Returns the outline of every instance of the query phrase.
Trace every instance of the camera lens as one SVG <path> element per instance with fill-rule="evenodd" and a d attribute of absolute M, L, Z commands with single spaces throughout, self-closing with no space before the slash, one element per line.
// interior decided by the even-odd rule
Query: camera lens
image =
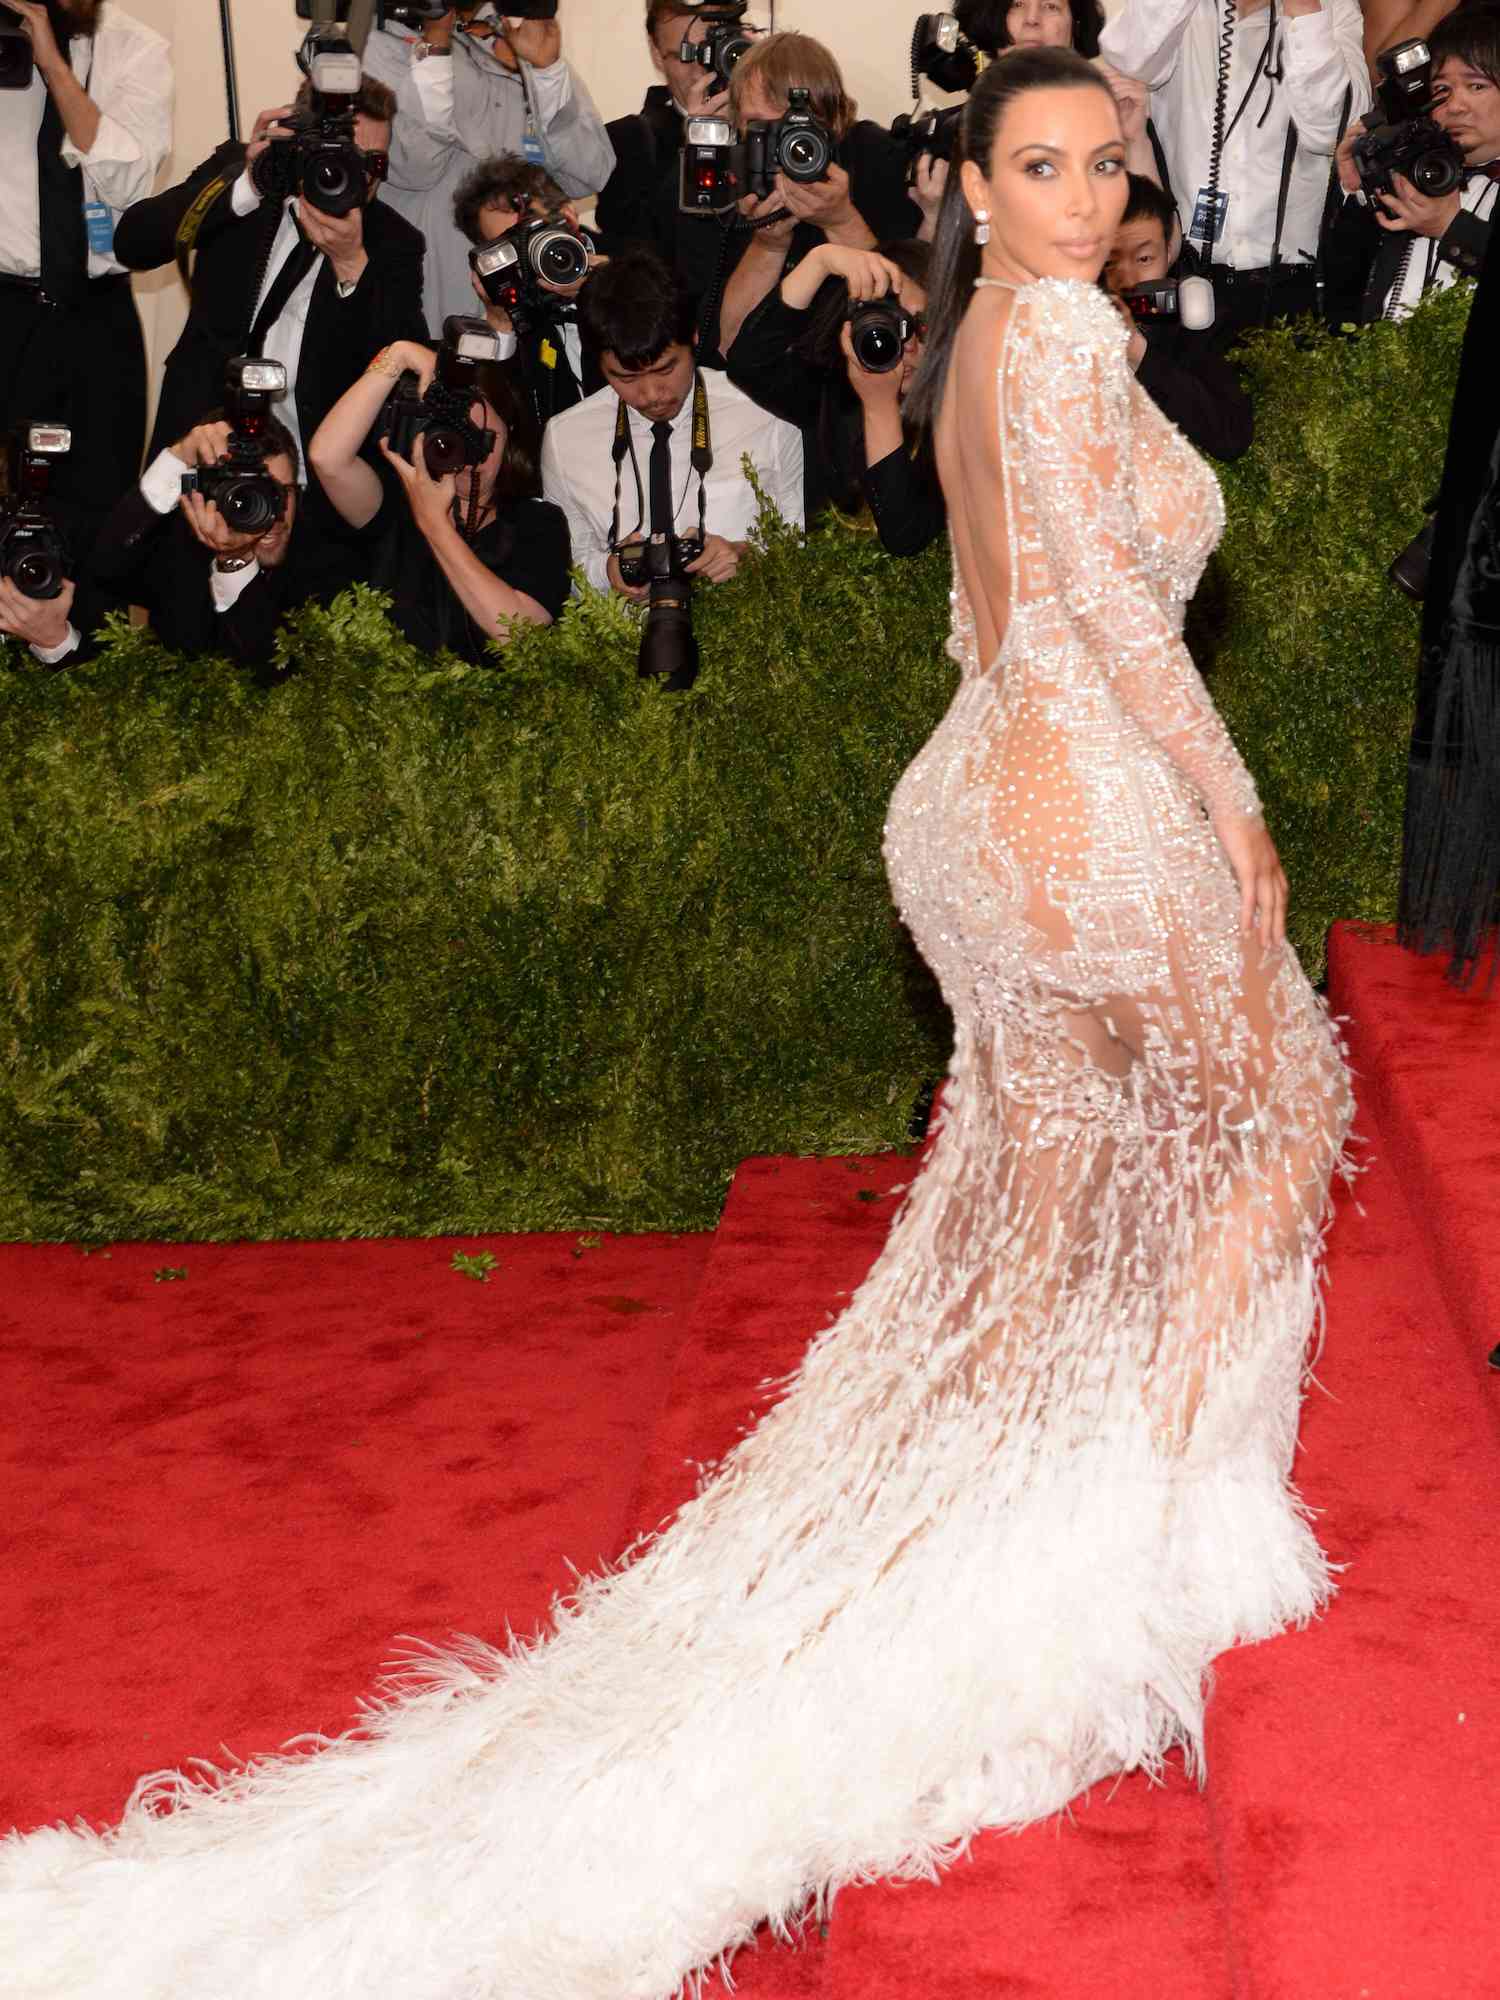
<path fill-rule="evenodd" d="M 825 177 L 831 157 L 830 149 L 822 132 L 798 129 L 783 134 L 779 151 L 779 166 L 791 180 L 812 181 Z"/>
<path fill-rule="evenodd" d="M 856 308 L 850 314 L 851 344 L 858 363 L 867 373 L 889 373 L 901 364 L 911 324 L 901 307 L 889 301 L 875 301 Z"/>
<path fill-rule="evenodd" d="M 586 245 L 569 231 L 556 229 L 538 236 L 532 248 L 532 262 L 538 277 L 548 285 L 565 286 L 575 284 L 588 274 L 588 254 Z"/>
<path fill-rule="evenodd" d="M 460 472 L 469 461 L 465 439 L 457 429 L 444 425 L 432 425 L 425 430 L 423 446 L 425 462 L 430 477 L 439 478 Z"/>
<path fill-rule="evenodd" d="M 11 580 L 24 595 L 33 599 L 50 599 L 60 594 L 63 579 L 56 563 L 50 554 L 39 552 L 22 553 L 11 567 Z"/>
<path fill-rule="evenodd" d="M 226 481 L 215 496 L 219 510 L 227 525 L 236 532 L 250 534 L 263 533 L 280 518 L 282 497 L 279 488 L 266 475 L 253 475 Z"/>
<path fill-rule="evenodd" d="M 1444 197 L 1456 191 L 1464 181 L 1464 165 L 1446 151 L 1434 151 L 1418 155 L 1411 165 L 1411 181 L 1420 193 L 1430 198 Z"/>

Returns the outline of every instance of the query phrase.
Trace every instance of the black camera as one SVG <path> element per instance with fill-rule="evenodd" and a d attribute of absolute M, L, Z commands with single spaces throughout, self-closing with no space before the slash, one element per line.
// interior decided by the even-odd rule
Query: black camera
<path fill-rule="evenodd" d="M 0 497 L 0 575 L 32 600 L 52 600 L 62 593 L 69 571 L 69 552 L 64 538 L 45 508 L 52 460 L 71 449 L 71 433 L 66 426 L 35 423 L 8 441 L 5 452 L 5 491 Z"/>
<path fill-rule="evenodd" d="M 20 24 L 20 18 L 11 7 L 0 4 L 0 89 L 27 89 L 31 85 L 34 67 L 32 45 L 29 37 Z"/>
<path fill-rule="evenodd" d="M 231 426 L 227 456 L 215 465 L 194 467 L 183 475 L 182 491 L 198 493 L 217 508 L 226 525 L 239 534 L 263 534 L 282 518 L 286 502 L 285 489 L 266 469 L 265 423 L 273 401 L 287 394 L 287 375 L 283 364 L 244 355 L 230 360 L 226 370 L 225 413 Z"/>
<path fill-rule="evenodd" d="M 361 61 L 345 34 L 333 26 L 318 24 L 310 30 L 297 56 L 312 85 L 312 103 L 285 118 L 293 136 L 273 139 L 252 167 L 252 178 L 259 195 L 283 200 L 298 193 L 316 210 L 333 217 L 346 216 L 366 202 L 371 175 L 383 179 L 389 165 L 385 153 L 365 152 L 356 144 L 354 102 L 362 81 Z"/>
<path fill-rule="evenodd" d="M 920 79 L 924 77 L 943 91 L 968 93 L 973 87 L 979 75 L 978 53 L 953 13 L 934 13 L 919 15 L 913 31 L 910 57 L 914 98 L 920 94 Z"/>
<path fill-rule="evenodd" d="M 953 106 L 940 109 L 933 108 L 919 114 L 901 114 L 892 124 L 891 133 L 906 150 L 908 186 L 914 182 L 919 161 L 925 156 L 952 163 L 960 138 L 963 106 Z"/>
<path fill-rule="evenodd" d="M 810 92 L 797 86 L 788 92 L 788 110 L 778 121 L 750 120 L 743 141 L 738 141 L 732 123 L 720 118 L 688 119 L 681 159 L 680 207 L 685 213 L 720 212 L 733 206 L 744 195 L 763 198 L 771 193 L 778 173 L 795 182 L 810 183 L 826 179 L 837 149 L 833 131 L 809 111 Z"/>
<path fill-rule="evenodd" d="M 692 7 L 691 11 L 707 25 L 707 31 L 701 41 L 695 42 L 684 38 L 679 49 L 680 60 L 701 66 L 711 72 L 719 89 L 727 88 L 735 66 L 755 41 L 754 31 L 742 24 L 749 0 L 711 0 L 710 4 Z"/>
<path fill-rule="evenodd" d="M 546 308 L 546 295 L 576 286 L 588 275 L 593 259 L 588 239 L 564 220 L 540 217 L 523 222 L 501 236 L 470 250 L 469 261 L 489 302 L 506 310 L 519 326 L 529 314 Z"/>
<path fill-rule="evenodd" d="M 377 429 L 393 453 L 411 460 L 420 437 L 427 471 L 435 480 L 481 463 L 487 457 L 495 441 L 494 431 L 474 423 L 469 411 L 480 394 L 479 364 L 506 358 L 502 337 L 480 319 L 456 315 L 447 317 L 434 375 L 424 395 L 417 389 L 415 376 L 404 374 L 384 406 Z"/>
<path fill-rule="evenodd" d="M 484 0 L 377 0 L 376 24 L 381 30 L 392 22 L 419 32 L 451 10 L 464 17 L 473 15 Z M 558 0 L 517 0 L 513 6 L 508 0 L 503 11 L 515 19 L 551 19 L 556 17 Z M 303 20 L 313 17 L 313 0 L 296 0 L 296 12 Z M 340 22 L 348 19 L 351 0 L 336 0 L 335 16 Z"/>
<path fill-rule="evenodd" d="M 633 588 L 669 581 L 692 581 L 687 576 L 687 567 L 702 557 L 705 542 L 698 536 L 673 535 L 641 538 L 620 545 L 614 550 L 623 582 Z"/>
<path fill-rule="evenodd" d="M 1144 324 L 1178 321 L 1189 332 L 1205 331 L 1213 326 L 1217 314 L 1212 282 L 1200 275 L 1190 275 L 1179 280 L 1165 279 L 1122 288 L 1117 295 L 1128 308 L 1137 323 Z"/>
<path fill-rule="evenodd" d="M 892 296 L 853 304 L 847 315 L 852 346 L 857 363 L 868 373 L 890 373 L 900 366 L 907 344 L 925 333 L 924 323 Z"/>
<path fill-rule="evenodd" d="M 1393 192 L 1393 177 L 1400 173 L 1424 196 L 1440 199 L 1461 189 L 1467 168 L 1461 147 L 1429 116 L 1433 105 L 1431 56 L 1426 42 L 1413 37 L 1379 53 L 1375 61 L 1380 80 L 1375 89 L 1382 121 L 1372 126 L 1354 141 L 1350 155 L 1367 203 L 1380 194 Z"/>

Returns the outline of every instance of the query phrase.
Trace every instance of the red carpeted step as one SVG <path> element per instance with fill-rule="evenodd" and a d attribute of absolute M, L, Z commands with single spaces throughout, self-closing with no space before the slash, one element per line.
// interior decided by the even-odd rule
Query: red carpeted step
<path fill-rule="evenodd" d="M 7 1690 L 0 1830 L 77 1814 L 112 1819 L 139 1773 L 194 1758 L 265 1751 L 297 1732 L 346 1727 L 403 1632 L 441 1643 L 455 1629 L 500 1641 L 507 1621 L 529 1630 L 571 1574 L 613 1553 L 708 1253 L 708 1237 L 550 1238 L 119 1247 L 89 1255 L 68 1247 L 0 1246 L 0 1488 L 0 1672 Z M 485 1283 L 452 1270 L 455 1250 L 497 1258 Z"/>
<path fill-rule="evenodd" d="M 1331 1237 L 1329 1335 L 1304 1419 L 1298 1478 L 1330 1555 L 1348 1565 L 1337 1601 L 1315 1627 L 1225 1657 L 1209 1716 L 1210 1802 L 1233 1918 L 1238 1987 L 1245 2000 L 1306 2000 L 1315 1994 L 1389 2000 L 1455 2000 L 1500 1993 L 1500 1933 L 1490 1861 L 1500 1847 L 1500 1534 L 1495 1437 L 1479 1383 L 1457 1348 L 1379 1128 L 1369 1132 L 1377 1158 L 1359 1185 L 1360 1214 L 1346 1197 Z"/>
<path fill-rule="evenodd" d="M 735 1962 L 736 1985 L 761 2000 L 910 2000 L 911 1995 L 1170 1995 L 1172 2000 L 1230 2000 L 1223 1925 L 1203 1797 L 1178 1774 L 1158 1789 L 1139 1779 L 1099 1789 L 1066 1821 L 986 1839 L 941 1882 L 850 1890 L 838 1901 L 826 1942 L 813 1935 L 797 1950 L 767 1939 Z M 765 1380 L 793 1369 L 808 1340 L 838 1311 L 878 1253 L 914 1159 L 887 1155 L 871 1161 L 752 1160 L 736 1176 L 695 1310 L 693 1330 L 679 1357 L 673 1393 L 643 1480 L 637 1518 L 652 1523 L 693 1491 L 692 1461 L 719 1457 L 738 1436 Z"/>
<path fill-rule="evenodd" d="M 1446 981 L 1442 956 L 1419 957 L 1396 946 L 1392 926 L 1337 924 L 1329 939 L 1329 991 L 1334 1010 L 1345 1017 L 1352 1061 L 1361 1079 L 1361 1096 L 1379 1125 L 1430 1252 L 1438 1283 L 1470 1357 L 1478 1367 L 1500 1338 L 1500 1088 L 1500 989 L 1460 991 Z"/>

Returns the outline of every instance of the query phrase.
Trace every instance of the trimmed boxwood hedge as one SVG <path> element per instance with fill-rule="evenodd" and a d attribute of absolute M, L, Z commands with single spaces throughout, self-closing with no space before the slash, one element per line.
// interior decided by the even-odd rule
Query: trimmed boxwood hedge
<path fill-rule="evenodd" d="M 887 796 L 949 700 L 956 672 L 944 657 L 946 552 L 893 563 L 862 529 L 835 522 L 807 542 L 773 527 L 765 556 L 697 605 L 705 672 L 691 695 L 666 697 L 634 676 L 637 629 L 622 605 L 593 596 L 478 670 L 413 652 L 365 589 L 290 621 L 282 644 L 295 673 L 267 694 L 218 661 L 182 662 L 121 622 L 92 664 L 52 675 L 12 648 L 0 680 L 0 846 L 8 906 L 0 937 L 7 1018 L 0 1110 L 0 1235 L 10 1238 L 215 1237 L 710 1226 L 736 1161 L 754 1151 L 867 1150 L 900 1142 L 915 1093 L 945 1060 L 945 1016 L 891 908 L 878 843 Z M 1331 918 L 1391 914 L 1416 620 L 1382 577 L 1435 481 L 1465 301 L 1446 298 L 1408 325 L 1297 351 L 1285 334 L 1253 344 L 1260 432 L 1256 450 L 1227 476 L 1231 527 L 1196 624 L 1215 690 L 1258 777 L 1292 878 L 1300 950 L 1314 972 Z"/>

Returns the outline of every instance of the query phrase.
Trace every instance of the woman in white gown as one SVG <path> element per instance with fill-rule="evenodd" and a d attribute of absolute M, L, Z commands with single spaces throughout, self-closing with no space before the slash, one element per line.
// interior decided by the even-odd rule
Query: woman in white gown
<path fill-rule="evenodd" d="M 1216 1652 L 1314 1613 L 1330 1580 L 1289 1481 L 1327 1192 L 1350 1112 L 1335 1036 L 1283 939 L 1285 883 L 1248 779 L 1180 642 L 1182 609 L 1222 522 L 1215 480 L 1130 377 L 1123 324 L 1095 283 L 1125 199 L 1124 150 L 1111 93 L 1079 57 L 1046 49 L 1010 54 L 981 79 L 940 225 L 932 336 L 916 392 L 933 421 L 956 556 L 953 650 L 964 677 L 948 715 L 898 786 L 886 834 L 896 898 L 952 1004 L 957 1039 L 941 1134 L 874 1270 L 771 1409 L 674 1520 L 615 1573 L 588 1580 L 535 1646 L 434 1658 L 349 1736 L 230 1774 L 148 1780 L 115 1830 L 50 1829 L 0 1847 L 0 1984 L 18 2000 L 655 2000 L 771 1922 L 783 1930 L 850 1880 L 929 1871 L 977 1831 L 1049 1815 L 1100 1776 L 1200 1753 L 1204 1673 Z"/>

